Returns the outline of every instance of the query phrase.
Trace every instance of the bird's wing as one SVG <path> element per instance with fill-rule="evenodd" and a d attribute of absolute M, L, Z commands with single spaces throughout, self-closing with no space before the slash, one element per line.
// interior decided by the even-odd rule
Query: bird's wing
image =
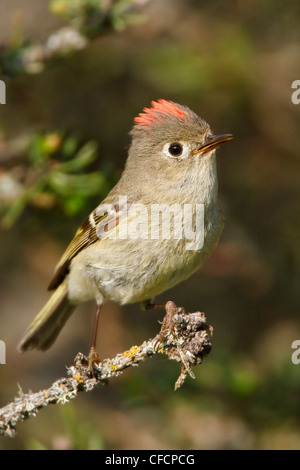
<path fill-rule="evenodd" d="M 112 230 L 119 224 L 120 220 L 126 216 L 127 212 L 124 207 L 121 207 L 117 204 L 113 206 L 109 204 L 110 208 L 106 208 L 106 205 L 101 205 L 93 211 L 78 229 L 73 239 L 62 256 L 55 269 L 54 276 L 48 287 L 48 290 L 54 290 L 60 285 L 69 271 L 69 266 L 71 261 L 79 252 L 102 238 L 107 237 Z"/>

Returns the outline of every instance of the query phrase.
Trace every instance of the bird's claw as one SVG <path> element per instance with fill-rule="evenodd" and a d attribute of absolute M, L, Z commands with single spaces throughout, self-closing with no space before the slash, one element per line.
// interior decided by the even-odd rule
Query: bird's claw
<path fill-rule="evenodd" d="M 99 355 L 93 346 L 92 348 L 91 346 L 90 352 L 88 356 L 88 367 L 89 371 L 93 378 L 94 376 L 95 378 L 95 373 L 94 364 L 98 364 L 100 363 L 100 359 Z"/>

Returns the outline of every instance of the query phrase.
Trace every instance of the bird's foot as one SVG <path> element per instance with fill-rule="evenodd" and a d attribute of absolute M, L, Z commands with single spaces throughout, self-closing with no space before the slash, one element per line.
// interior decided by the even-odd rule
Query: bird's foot
<path fill-rule="evenodd" d="M 165 308 L 166 314 L 163 321 L 161 329 L 155 340 L 154 347 L 156 349 L 158 348 L 159 344 L 163 344 L 165 338 L 167 334 L 173 331 L 174 327 L 173 319 L 175 314 L 180 313 L 185 313 L 185 311 L 183 307 L 177 307 L 173 301 L 168 301 L 162 306 Z"/>
<path fill-rule="evenodd" d="M 154 303 L 150 300 L 146 300 L 142 305 L 145 310 L 150 311 L 148 310 L 159 309 L 165 309 L 166 307 L 166 303 Z"/>
<path fill-rule="evenodd" d="M 94 364 L 98 364 L 100 363 L 100 359 L 99 355 L 96 350 L 94 346 L 92 346 L 90 350 L 90 352 L 88 356 L 88 368 L 92 377 L 95 377 L 95 373 Z"/>

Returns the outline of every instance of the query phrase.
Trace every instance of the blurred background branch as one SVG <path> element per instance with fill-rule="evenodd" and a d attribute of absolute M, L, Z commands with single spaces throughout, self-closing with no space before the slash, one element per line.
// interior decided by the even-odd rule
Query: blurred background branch
<path fill-rule="evenodd" d="M 50 35 L 45 42 L 38 44 L 33 43 L 23 36 L 22 29 L 16 28 L 9 44 L 0 44 L 0 75 L 9 76 L 22 73 L 38 73 L 43 70 L 47 61 L 51 59 L 62 58 L 86 47 L 92 39 L 111 31 L 122 31 L 129 25 L 136 24 L 144 21 L 144 17 L 136 11 L 139 3 L 147 3 L 136 0 L 52 0 L 49 4 L 49 8 L 52 13 L 61 17 L 69 22 L 69 26 L 65 26 Z"/>
<path fill-rule="evenodd" d="M 82 210 L 91 196 L 98 195 L 100 200 L 110 189 L 110 176 L 108 170 L 86 173 L 87 167 L 97 160 L 97 142 L 88 142 L 79 150 L 76 136 L 64 136 L 64 131 L 34 133 L 14 140 L 8 143 L 0 140 L 0 213 L 4 214 L 1 221 L 3 228 L 10 228 L 28 205 L 49 209 L 59 204 L 68 216 L 74 215 Z M 71 25 L 63 27 L 51 34 L 43 44 L 34 44 L 24 37 L 20 25 L 13 31 L 10 43 L 0 45 L 0 76 L 11 76 L 22 73 L 34 74 L 42 72 L 48 59 L 63 58 L 86 47 L 93 38 L 111 31 L 121 32 L 127 25 L 140 23 L 145 18 L 136 12 L 139 3 L 147 3 L 134 0 L 53 0 L 49 4 L 50 11 L 68 21 Z M 21 156 L 25 156 L 22 165 L 19 165 Z"/>

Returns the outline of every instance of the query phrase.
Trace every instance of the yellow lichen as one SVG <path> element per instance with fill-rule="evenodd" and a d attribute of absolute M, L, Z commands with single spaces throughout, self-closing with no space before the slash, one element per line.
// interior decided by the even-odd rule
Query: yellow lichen
<path fill-rule="evenodd" d="M 132 358 L 133 357 L 139 352 L 139 347 L 137 346 L 132 346 L 129 351 L 125 351 L 123 354 L 124 357 Z"/>
<path fill-rule="evenodd" d="M 83 383 L 83 380 L 79 374 L 75 373 L 74 377 L 78 383 Z"/>

